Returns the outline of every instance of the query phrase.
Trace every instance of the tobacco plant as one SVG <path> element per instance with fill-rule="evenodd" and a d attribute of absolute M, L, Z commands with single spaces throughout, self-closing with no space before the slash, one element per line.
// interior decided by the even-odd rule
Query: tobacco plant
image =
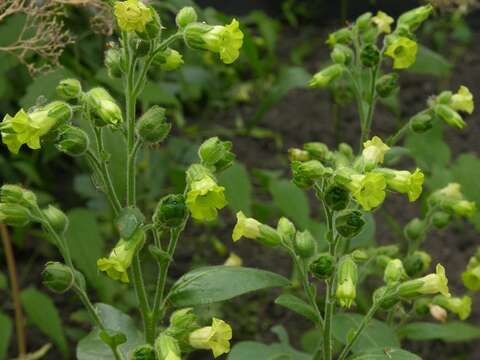
<path fill-rule="evenodd" d="M 315 74 L 310 81 L 311 88 L 323 88 L 342 80 L 351 83 L 357 104 L 360 126 L 358 154 L 346 143 L 339 144 L 337 149 L 330 149 L 323 143 L 311 142 L 289 150 L 293 182 L 302 189 L 312 189 L 319 203 L 326 226 L 326 248 L 320 248 L 323 239 L 315 239 L 308 230 L 297 229 L 291 221 L 283 216 L 275 229 L 239 212 L 232 237 L 235 242 L 242 237 L 253 239 L 267 246 L 282 247 L 291 257 L 304 294 L 293 287 L 277 298 L 276 303 L 290 309 L 311 320 L 316 325 L 314 331 L 318 346 L 313 355 L 314 359 L 387 358 L 418 359 L 416 355 L 400 349 L 399 345 L 385 348 L 372 346 L 362 337 L 375 316 L 407 335 L 409 327 L 401 327 L 412 320 L 429 314 L 438 321 L 446 321 L 448 310 L 464 321 L 470 315 L 472 300 L 469 295 L 454 296 L 450 293 L 445 268 L 440 264 L 435 264 L 434 271 L 429 272 L 433 258 L 421 247 L 427 235 L 432 229 L 443 229 L 456 218 L 471 218 L 476 210 L 475 203 L 466 199 L 458 183 L 451 183 L 425 197 L 426 211 L 422 216 L 411 220 L 403 229 L 403 240 L 397 244 L 368 248 L 356 248 L 352 242 L 365 226 L 369 214 L 380 208 L 392 193 L 404 194 L 410 203 L 420 199 L 425 176 L 420 168 L 410 170 L 389 168 L 385 160 L 395 155 L 393 147 L 409 132 L 422 134 L 439 122 L 461 129 L 467 126 L 461 113 L 471 114 L 474 108 L 473 97 L 467 87 L 461 86 L 457 92 L 445 91 L 428 99 L 425 109 L 415 115 L 385 142 L 378 136 L 371 135 L 377 101 L 398 91 L 398 74 L 415 63 L 418 46 L 414 33 L 434 10 L 428 5 L 404 13 L 396 21 L 386 13 L 380 11 L 374 16 L 370 13 L 363 14 L 352 24 L 330 34 L 326 43 L 331 47 L 331 64 Z M 467 289 L 478 289 L 478 254 L 471 261 L 462 277 Z M 356 307 L 359 293 L 364 294 L 372 281 L 378 285 L 371 295 L 371 300 L 357 306 L 366 310 L 364 315 L 355 314 L 345 317 L 345 311 Z M 340 327 L 346 321 L 354 325 Z"/>

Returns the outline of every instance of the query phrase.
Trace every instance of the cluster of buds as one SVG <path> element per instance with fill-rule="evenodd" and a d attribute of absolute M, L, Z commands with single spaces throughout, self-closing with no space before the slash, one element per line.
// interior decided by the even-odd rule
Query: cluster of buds
<path fill-rule="evenodd" d="M 475 255 L 471 257 L 468 263 L 466 270 L 462 274 L 462 281 L 465 287 L 473 291 L 480 291 L 480 249 L 478 249 Z"/>
<path fill-rule="evenodd" d="M 37 198 L 34 193 L 17 185 L 5 184 L 0 189 L 0 222 L 12 226 L 17 226 L 21 227 L 26 226 L 34 219 L 34 215 L 38 210 Z"/>
<path fill-rule="evenodd" d="M 438 190 L 431 194 L 428 200 L 430 208 L 441 210 L 447 213 L 461 217 L 472 217 L 476 211 L 476 206 L 475 202 L 467 200 L 461 191 L 461 186 L 457 183 L 450 183 L 446 186 Z"/>

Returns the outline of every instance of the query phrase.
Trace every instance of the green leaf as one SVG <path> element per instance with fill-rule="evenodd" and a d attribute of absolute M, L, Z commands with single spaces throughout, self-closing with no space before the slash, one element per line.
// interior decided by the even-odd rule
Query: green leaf
<path fill-rule="evenodd" d="M 251 268 L 223 266 L 213 266 L 209 267 L 203 267 L 192 271 L 182 276 L 173 286 L 170 294 L 169 299 L 175 306 L 180 307 L 212 303 L 226 300 L 250 292 L 268 288 L 289 286 L 290 282 L 289 280 L 277 274 L 270 272 Z"/>
<path fill-rule="evenodd" d="M 272 196 L 274 204 L 279 208 L 283 215 L 284 215 L 296 223 L 296 225 L 304 229 L 307 228 L 310 222 L 310 212 L 308 200 L 304 192 L 297 187 L 291 182 L 287 180 L 280 180 L 272 179 L 270 185 L 269 189 Z"/>
<path fill-rule="evenodd" d="M 123 202 L 125 194 L 126 184 L 126 179 L 125 175 L 126 171 L 126 154 L 127 148 L 125 139 L 120 131 L 113 131 L 108 128 L 103 131 L 105 148 L 106 152 L 110 155 L 108 166 L 109 167 L 113 183 L 120 201 Z"/>
<path fill-rule="evenodd" d="M 303 350 L 311 354 L 315 353 L 319 349 L 323 342 L 323 330 L 319 327 L 315 327 L 303 333 L 300 340 Z"/>
<path fill-rule="evenodd" d="M 9 317 L 6 315 L 0 312 L 0 335 L 1 333 L 0 340 L 0 359 L 6 359 L 11 336 L 12 332 L 12 323 Z"/>
<path fill-rule="evenodd" d="M 242 211 L 248 216 L 250 216 L 252 212 L 252 187 L 248 172 L 243 164 L 236 162 L 229 168 L 224 171 L 218 176 L 220 184 L 226 188 L 226 197 L 228 202 L 228 206 L 235 212 Z"/>
<path fill-rule="evenodd" d="M 372 319 L 365 328 L 352 348 L 352 352 L 356 353 L 370 349 L 377 348 L 394 348 L 400 346 L 399 341 L 393 329 L 383 322 L 375 319 Z M 346 344 L 349 334 L 357 328 L 363 319 L 363 315 L 355 314 L 340 313 L 333 316 L 333 335 L 341 344 Z"/>
<path fill-rule="evenodd" d="M 52 300 L 48 296 L 34 288 L 25 289 L 21 294 L 21 301 L 29 320 L 54 342 L 54 343 L 66 358 L 69 354 L 69 350 L 64 333 L 60 316 Z"/>
<path fill-rule="evenodd" d="M 381 359 L 390 360 L 421 360 L 420 357 L 408 351 L 396 348 L 377 348 L 379 349 L 374 349 L 354 355 L 348 358 L 350 360 L 383 360 Z"/>
<path fill-rule="evenodd" d="M 313 307 L 305 302 L 303 299 L 299 298 L 295 295 L 286 293 L 279 296 L 275 301 L 275 303 L 291 310 L 302 316 L 315 322 L 319 319 Z"/>
<path fill-rule="evenodd" d="M 126 359 L 130 350 L 142 343 L 143 339 L 141 332 L 135 327 L 135 323 L 130 317 L 119 310 L 107 304 L 99 303 L 95 305 L 98 311 L 99 315 L 107 329 L 122 333 L 127 337 L 127 342 L 119 346 L 120 351 Z M 115 360 L 110 348 L 100 339 L 100 332 L 97 328 L 79 342 L 76 350 L 77 360 Z"/>
<path fill-rule="evenodd" d="M 41 75 L 35 78 L 27 88 L 25 96 L 22 97 L 19 102 L 22 107 L 27 108 L 32 106 L 36 104 L 38 97 L 42 96 L 49 100 L 53 99 L 56 93 L 56 87 L 59 81 L 65 78 L 72 77 L 72 74 L 68 71 L 64 69 L 60 68 L 51 72 Z"/>
<path fill-rule="evenodd" d="M 86 209 L 73 209 L 67 213 L 68 217 L 70 221 L 66 236 L 72 258 L 75 265 L 85 276 L 88 281 L 97 289 L 102 299 L 107 298 L 110 292 L 109 283 L 103 275 L 98 270 L 96 266 L 97 259 L 103 256 L 104 248 L 104 241 L 100 233 L 100 229 L 94 214 Z"/>
<path fill-rule="evenodd" d="M 480 337 L 480 327 L 463 322 L 455 321 L 443 324 L 439 324 L 424 322 L 409 323 L 398 330 L 398 336 L 418 341 L 433 340 L 438 339 L 447 342 L 466 342 Z"/>
<path fill-rule="evenodd" d="M 444 77 L 448 76 L 453 68 L 453 65 L 444 57 L 440 54 L 424 46 L 419 45 L 418 50 L 416 61 L 412 66 L 408 68 L 408 71 L 417 74 L 431 75 L 439 77 Z"/>
<path fill-rule="evenodd" d="M 227 360 L 250 360 L 254 359 L 269 360 L 311 360 L 311 355 L 300 352 L 285 344 L 274 344 L 268 345 L 252 341 L 244 341 L 236 344 L 232 349 L 228 356 Z"/>

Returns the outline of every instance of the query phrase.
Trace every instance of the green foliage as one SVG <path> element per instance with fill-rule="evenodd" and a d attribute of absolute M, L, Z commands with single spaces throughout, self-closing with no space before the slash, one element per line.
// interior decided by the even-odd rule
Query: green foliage
<path fill-rule="evenodd" d="M 7 353 L 9 346 L 12 333 L 13 325 L 9 317 L 3 313 L 0 313 L 0 332 L 2 335 L 0 338 L 0 358 L 5 358 L 7 357 Z"/>
<path fill-rule="evenodd" d="M 418 341 L 441 340 L 447 342 L 466 342 L 471 341 L 480 337 L 480 328 L 476 326 L 467 323 L 455 321 L 451 321 L 444 324 L 439 324 L 424 322 L 416 322 L 405 325 L 398 329 L 398 335 L 405 338 Z"/>

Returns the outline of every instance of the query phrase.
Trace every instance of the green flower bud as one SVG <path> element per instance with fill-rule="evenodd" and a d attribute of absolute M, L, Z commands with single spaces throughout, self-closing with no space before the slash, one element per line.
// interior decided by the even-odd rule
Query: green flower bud
<path fill-rule="evenodd" d="M 172 194 L 164 197 L 158 204 L 155 212 L 153 216 L 153 221 L 156 227 L 161 227 L 174 228 L 178 227 L 184 222 L 187 215 L 187 209 L 184 196 L 181 194 Z"/>
<path fill-rule="evenodd" d="M 46 209 L 42 210 L 43 214 L 47 219 L 52 228 L 59 234 L 64 234 L 68 228 L 69 222 L 68 218 L 62 211 L 55 207 L 50 204 Z"/>
<path fill-rule="evenodd" d="M 355 249 L 351 254 L 352 257 L 356 263 L 359 263 L 367 261 L 369 259 L 369 255 L 367 252 L 367 251 L 360 249 Z"/>
<path fill-rule="evenodd" d="M 316 244 L 315 240 L 312 235 L 308 230 L 304 230 L 306 231 L 296 233 L 295 242 L 295 251 L 300 257 L 305 259 L 309 258 L 315 254 L 316 248 Z"/>
<path fill-rule="evenodd" d="M 37 199 L 35 195 L 32 191 L 27 190 L 17 185 L 5 184 L 0 189 L 0 202 L 6 204 L 16 204 L 21 205 L 29 209 L 37 208 Z"/>
<path fill-rule="evenodd" d="M 170 326 L 166 329 L 165 334 L 171 336 L 177 340 L 180 349 L 189 349 L 189 335 L 194 331 L 200 328 L 197 317 L 195 313 L 193 313 L 192 308 L 186 308 L 175 311 L 170 318 Z"/>
<path fill-rule="evenodd" d="M 171 129 L 171 124 L 166 121 L 165 113 L 165 109 L 159 106 L 154 105 L 144 113 L 138 121 L 136 126 L 136 130 L 139 137 L 143 140 L 148 143 L 158 143 L 163 141 L 168 135 Z"/>
<path fill-rule="evenodd" d="M 183 7 L 177 14 L 175 19 L 176 23 L 179 28 L 183 28 L 187 26 L 188 24 L 193 23 L 197 21 L 197 14 L 194 8 L 192 7 Z"/>
<path fill-rule="evenodd" d="M 181 351 L 177 340 L 173 337 L 162 332 L 155 341 L 155 349 L 159 360 L 181 360 Z"/>
<path fill-rule="evenodd" d="M 407 257 L 404 261 L 404 266 L 407 274 L 412 277 L 417 276 L 426 272 L 430 266 L 431 262 L 431 256 L 426 253 L 422 251 L 416 251 Z"/>
<path fill-rule="evenodd" d="M 122 113 L 120 108 L 116 102 L 110 94 L 103 88 L 99 87 L 92 89 L 86 93 L 86 102 L 88 106 L 96 126 L 117 125 L 123 121 Z"/>
<path fill-rule="evenodd" d="M 137 346 L 132 352 L 130 357 L 128 358 L 131 360 L 156 360 L 155 350 L 154 350 L 153 346 L 152 346 L 148 344 L 144 344 L 144 345 Z"/>
<path fill-rule="evenodd" d="M 352 238 L 360 233 L 365 223 L 362 212 L 357 210 L 353 210 L 347 209 L 339 212 L 335 220 L 335 226 L 339 234 L 346 238 Z"/>
<path fill-rule="evenodd" d="M 19 204 L 10 204 L 0 203 L 0 223 L 12 226 L 19 227 L 25 227 L 31 222 L 32 218 L 30 211 L 25 207 Z"/>
<path fill-rule="evenodd" d="M 319 142 L 308 142 L 310 143 L 305 143 L 303 147 L 305 151 L 307 151 L 310 157 L 313 159 L 321 161 L 325 161 L 331 159 L 332 155 L 327 145 L 323 143 Z"/>
<path fill-rule="evenodd" d="M 345 209 L 348 205 L 350 201 L 350 195 L 349 191 L 342 186 L 336 184 L 329 186 L 325 192 L 324 196 L 324 200 L 328 207 L 335 211 L 339 211 Z"/>
<path fill-rule="evenodd" d="M 217 137 L 212 137 L 203 142 L 199 148 L 198 153 L 200 159 L 202 164 L 211 167 L 215 167 L 216 171 L 221 171 L 229 167 L 233 162 L 235 155 L 230 151 L 232 147 L 232 142 L 228 141 L 222 141 Z"/>
<path fill-rule="evenodd" d="M 466 270 L 461 274 L 462 281 L 465 287 L 470 290 L 475 291 L 479 291 L 480 289 L 480 265 L 477 261 L 473 261 L 471 259 Z"/>
<path fill-rule="evenodd" d="M 309 269 L 312 274 L 319 279 L 326 279 L 330 277 L 333 273 L 335 265 L 334 263 L 335 261 L 334 257 L 328 253 L 321 253 L 316 259 L 310 263 Z"/>
<path fill-rule="evenodd" d="M 108 75 L 112 78 L 120 78 L 122 75 L 124 67 L 123 64 L 123 56 L 122 51 L 116 48 L 111 48 L 113 49 L 108 49 L 105 53 L 105 58 L 104 63 L 108 71 Z"/>
<path fill-rule="evenodd" d="M 288 151 L 289 159 L 292 161 L 306 161 L 310 160 L 310 157 L 308 152 L 307 151 L 295 148 L 290 148 Z"/>
<path fill-rule="evenodd" d="M 294 239 L 296 234 L 296 230 L 295 226 L 290 220 L 285 217 L 281 217 L 278 222 L 276 230 L 277 230 L 277 232 L 282 238 L 285 242 L 290 244 L 292 243 Z"/>
<path fill-rule="evenodd" d="M 362 49 L 360 54 L 360 58 L 363 65 L 364 66 L 370 68 L 374 67 L 378 64 L 380 56 L 380 54 L 378 48 L 373 44 L 366 44 Z"/>
<path fill-rule="evenodd" d="M 332 61 L 337 64 L 342 64 L 347 65 L 351 63 L 353 58 L 353 52 L 351 48 L 342 44 L 336 44 L 333 49 L 330 56 L 331 56 Z"/>
<path fill-rule="evenodd" d="M 320 179 L 330 171 L 323 166 L 321 162 L 317 160 L 308 160 L 310 161 L 302 162 L 294 161 L 291 165 L 293 176 L 293 180 L 296 185 L 300 187 L 307 187 L 312 186 L 314 182 Z"/>
<path fill-rule="evenodd" d="M 166 71 L 172 71 L 180 67 L 184 63 L 182 55 L 176 50 L 168 48 L 162 52 L 159 52 L 155 57 L 153 61 L 153 65 L 159 66 L 161 70 Z"/>
<path fill-rule="evenodd" d="M 452 98 L 453 94 L 451 91 L 442 91 L 435 99 L 435 103 L 439 104 L 448 105 L 449 105 L 450 102 Z"/>
<path fill-rule="evenodd" d="M 382 76 L 377 80 L 376 85 L 376 91 L 379 96 L 383 98 L 389 97 L 396 90 L 398 86 L 398 74 L 396 73 L 390 73 Z"/>
<path fill-rule="evenodd" d="M 390 285 L 398 283 L 408 278 L 402 262 L 400 259 L 391 259 L 387 264 L 384 273 L 384 280 L 387 285 Z"/>
<path fill-rule="evenodd" d="M 314 88 L 325 87 L 331 82 L 342 75 L 345 69 L 343 65 L 337 64 L 329 66 L 318 72 L 313 76 L 309 83 L 309 86 Z"/>
<path fill-rule="evenodd" d="M 386 286 L 384 286 L 375 290 L 373 294 L 372 299 L 374 303 L 380 303 L 380 308 L 384 310 L 389 310 L 393 308 L 398 302 L 398 301 L 397 297 L 392 294 L 391 293 L 391 288 Z"/>
<path fill-rule="evenodd" d="M 86 132 L 81 129 L 82 128 L 71 126 L 65 126 L 60 133 L 57 139 L 56 148 L 60 151 L 70 156 L 74 157 L 83 155 L 88 150 L 90 142 L 89 138 Z"/>
<path fill-rule="evenodd" d="M 336 297 L 342 307 L 350 308 L 354 301 L 356 297 L 356 287 L 358 279 L 358 271 L 357 266 L 350 255 L 347 255 L 342 257 L 339 264 L 339 268 L 337 276 L 337 284 Z"/>
<path fill-rule="evenodd" d="M 432 5 L 428 4 L 429 5 L 421 6 L 406 12 L 399 17 L 397 21 L 397 28 L 402 28 L 402 27 L 406 28 L 410 31 L 413 32 L 429 17 L 433 10 Z"/>
<path fill-rule="evenodd" d="M 75 278 L 71 268 L 59 262 L 48 262 L 45 267 L 42 273 L 42 284 L 46 287 L 52 291 L 56 293 L 63 293 L 69 290 L 73 285 L 75 281 Z"/>
<path fill-rule="evenodd" d="M 442 211 L 436 211 L 432 216 L 431 221 L 432 219 L 432 224 L 438 229 L 442 229 L 446 227 L 451 221 L 452 220 L 452 216 L 448 212 Z"/>
<path fill-rule="evenodd" d="M 80 81 L 76 79 L 65 79 L 61 81 L 60 82 L 58 86 L 57 85 L 56 91 L 59 97 L 65 100 L 67 100 L 78 99 L 82 93 L 82 89 Z"/>
<path fill-rule="evenodd" d="M 146 31 L 147 24 L 153 21 L 153 15 L 151 11 L 150 7 L 146 6 L 142 1 L 136 0 L 128 0 L 124 1 L 117 1 L 114 6 L 114 14 L 116 18 L 120 30 L 127 32 L 133 32 L 142 33 Z"/>
<path fill-rule="evenodd" d="M 442 104 L 438 104 L 433 107 L 435 114 L 449 125 L 456 128 L 463 129 L 466 125 L 465 121 L 463 119 L 460 114 L 447 105 Z"/>
<path fill-rule="evenodd" d="M 353 36 L 352 33 L 351 29 L 347 27 L 346 27 L 329 34 L 327 41 L 325 42 L 332 47 L 336 45 L 337 44 L 342 44 L 346 45 L 351 44 Z"/>
<path fill-rule="evenodd" d="M 359 31 L 363 31 L 367 30 L 371 23 L 372 18 L 372 14 L 371 12 L 367 12 L 356 18 L 355 24 L 357 27 Z"/>
<path fill-rule="evenodd" d="M 409 122 L 410 129 L 415 133 L 422 133 L 432 128 L 434 120 L 434 118 L 430 112 L 420 112 L 412 117 Z"/>
<path fill-rule="evenodd" d="M 354 153 L 352 147 L 348 144 L 343 142 L 338 145 L 338 151 L 346 157 L 351 160 L 354 156 Z"/>
<path fill-rule="evenodd" d="M 377 255 L 375 259 L 375 262 L 377 266 L 384 269 L 392 259 L 389 256 L 382 254 L 378 255 Z"/>
<path fill-rule="evenodd" d="M 428 226 L 426 222 L 418 218 L 414 218 L 405 226 L 404 230 L 404 234 L 405 236 L 409 241 L 416 242 L 424 238 L 426 234 L 427 229 L 427 225 Z"/>

